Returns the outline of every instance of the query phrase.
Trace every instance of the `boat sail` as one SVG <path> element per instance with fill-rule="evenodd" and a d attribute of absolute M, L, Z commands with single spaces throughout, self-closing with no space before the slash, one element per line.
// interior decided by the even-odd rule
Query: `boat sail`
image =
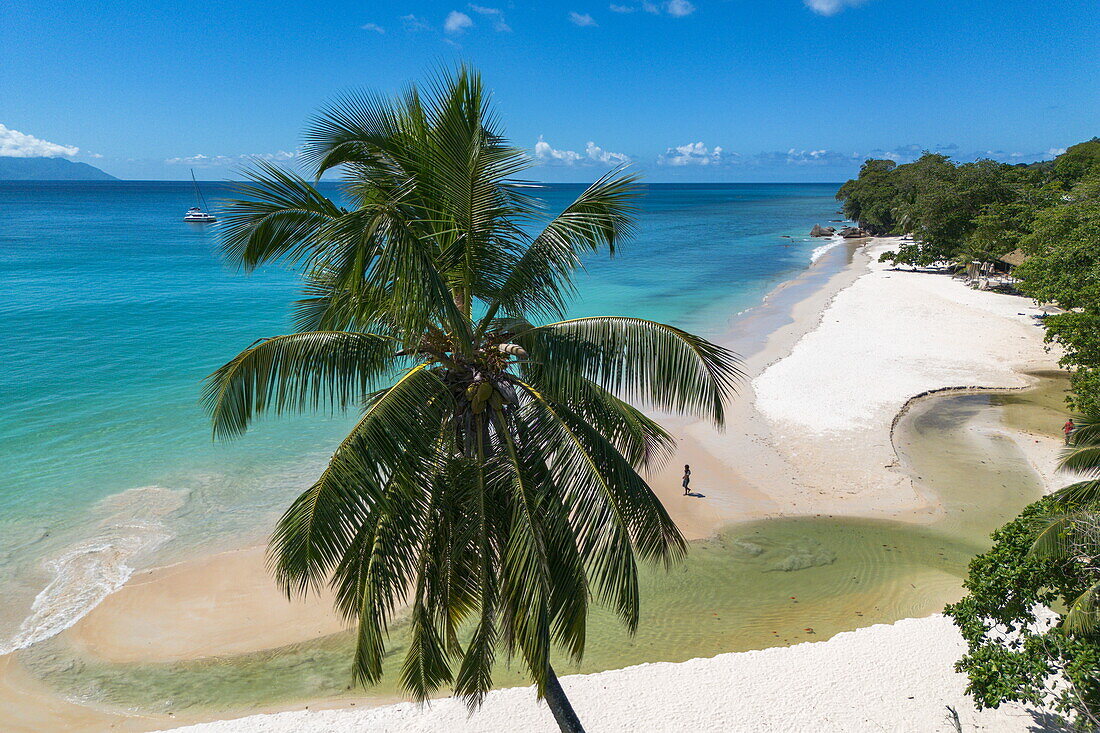
<path fill-rule="evenodd" d="M 213 223 L 217 221 L 215 216 L 206 212 L 207 205 L 197 185 L 193 169 L 192 168 L 191 172 L 196 200 L 196 204 L 201 204 L 189 209 L 183 217 L 185 222 L 202 223 Z"/>

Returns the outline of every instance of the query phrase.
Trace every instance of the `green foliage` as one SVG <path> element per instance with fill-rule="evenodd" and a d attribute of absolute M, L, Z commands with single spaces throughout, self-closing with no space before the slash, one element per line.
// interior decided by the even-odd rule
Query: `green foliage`
<path fill-rule="evenodd" d="M 1011 701 L 1038 704 L 1052 701 L 1056 709 L 1086 728 L 1100 710 L 1100 636 L 1067 633 L 1061 624 L 1045 625 L 1035 615 L 1035 606 L 1071 605 L 1091 584 L 1091 577 L 1076 564 L 1032 554 L 1033 543 L 1050 519 L 1063 513 L 1065 506 L 1049 496 L 1025 508 L 1019 517 L 993 533 L 993 549 L 973 559 L 964 585 L 968 595 L 945 609 L 961 632 L 968 645 L 968 652 L 955 666 L 969 677 L 967 691 L 982 709 Z M 1067 683 L 1048 701 L 1048 685 L 1057 674 Z"/>
<path fill-rule="evenodd" d="M 1071 408 L 1080 412 L 1095 414 L 1100 414 L 1100 369 L 1094 368 L 1075 367 L 1071 374 L 1071 387 L 1073 394 L 1069 396 L 1068 401 Z"/>
<path fill-rule="evenodd" d="M 893 209 L 898 190 L 890 173 L 897 165 L 891 160 L 868 159 L 861 167 L 859 178 L 850 180 L 843 185 L 836 195 L 837 200 L 842 201 L 842 208 L 847 218 L 859 222 L 863 228 L 875 235 L 883 235 L 893 233 L 896 227 Z"/>
<path fill-rule="evenodd" d="M 956 665 L 970 677 L 969 691 L 981 706 L 994 707 L 1007 700 L 1053 705 L 1083 731 L 1100 727 L 1100 549 L 1100 412 L 1077 417 L 1058 467 L 1083 474 L 1087 477 L 1027 507 L 1021 515 L 992 535 L 995 543 L 989 552 L 972 560 L 965 586 L 970 593 L 957 604 L 947 608 L 968 643 L 968 654 Z M 1066 609 L 1054 624 L 1038 621 L 1035 607 Z"/>
<path fill-rule="evenodd" d="M 890 161 L 868 160 L 861 170 L 860 177 L 844 184 L 837 195 L 847 215 L 875 234 L 914 234 L 916 240 L 889 254 L 888 261 L 918 266 L 959 260 L 967 249 L 976 253 L 994 252 L 1002 254 L 1013 249 L 1033 208 L 1021 194 L 1021 181 L 1038 174 L 1022 172 L 1019 168 L 986 160 L 957 165 L 943 155 L 926 153 L 912 163 L 896 166 Z"/>
<path fill-rule="evenodd" d="M 1072 186 L 1084 179 L 1100 175 L 1100 138 L 1095 138 L 1070 147 L 1062 154 L 1056 158 L 1054 165 L 1054 175 L 1068 186 Z"/>
<path fill-rule="evenodd" d="M 475 706 L 492 686 L 491 672 L 497 655 L 517 656 L 542 694 L 551 678 L 552 649 L 582 657 L 590 602 L 608 605 L 631 631 L 639 621 L 637 561 L 671 563 L 686 550 L 683 538 L 641 473 L 671 455 L 673 439 L 625 398 L 720 423 L 740 372 L 735 354 L 679 329 L 636 318 L 609 317 L 559 321 L 582 254 L 613 251 L 631 230 L 638 192 L 635 178 L 616 170 L 595 182 L 559 215 L 550 218 L 516 178 L 531 162 L 502 137 L 478 74 L 463 68 L 439 79 L 425 92 L 412 87 L 398 100 L 353 94 L 320 113 L 307 132 L 305 154 L 317 177 L 331 168 L 342 169 L 352 210 L 336 207 L 307 180 L 273 166 L 258 164 L 223 218 L 226 258 L 245 269 L 276 261 L 302 270 L 308 296 L 296 305 L 297 333 L 256 342 L 208 378 L 204 395 L 217 437 L 239 436 L 264 411 L 361 408 L 360 420 L 334 452 L 323 474 L 288 508 L 273 534 L 269 557 L 280 584 L 292 596 L 330 585 L 340 612 L 358 626 L 354 677 L 365 684 L 379 681 L 387 651 L 387 631 L 401 606 L 408 604 L 409 642 L 402 667 L 401 686 L 419 700 L 448 685 Z"/>
<path fill-rule="evenodd" d="M 1093 411 L 1100 406 L 1100 310 L 1100 199 L 1087 198 L 1077 189 L 1079 198 L 1044 210 L 1036 218 L 1031 231 L 1021 242 L 1030 259 L 1016 270 L 1022 292 L 1042 302 L 1054 303 L 1068 311 L 1046 318 L 1047 339 L 1061 345 L 1065 351 L 1062 364 L 1073 369 L 1071 406 L 1080 411 Z"/>
<path fill-rule="evenodd" d="M 1023 248 L 1032 257 L 1016 271 L 1022 281 L 1021 291 L 1039 301 L 1057 303 L 1066 309 L 1087 308 L 1100 312 L 1100 200 L 1085 199 L 1049 208 L 1041 212 L 1036 218 L 1030 234 L 1023 239 Z"/>

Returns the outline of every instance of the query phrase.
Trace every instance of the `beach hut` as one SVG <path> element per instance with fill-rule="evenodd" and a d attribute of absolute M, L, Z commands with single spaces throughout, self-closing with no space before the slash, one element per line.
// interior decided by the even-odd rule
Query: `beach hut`
<path fill-rule="evenodd" d="M 998 258 L 997 261 L 1000 267 L 1007 273 L 1011 273 L 1014 268 L 1024 263 L 1029 258 L 1022 249 L 1018 248 Z"/>

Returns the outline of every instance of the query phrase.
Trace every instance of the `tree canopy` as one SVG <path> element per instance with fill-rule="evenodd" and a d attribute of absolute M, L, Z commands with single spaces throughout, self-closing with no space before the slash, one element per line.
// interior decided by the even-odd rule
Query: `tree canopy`
<path fill-rule="evenodd" d="M 972 560 L 964 586 L 969 593 L 958 603 L 948 606 L 945 612 L 954 619 L 968 645 L 968 653 L 956 666 L 969 677 L 968 691 L 981 707 L 995 707 L 1008 700 L 1054 707 L 1082 730 L 1100 729 L 1100 413 L 1075 418 L 1059 467 L 1082 474 L 1082 479 L 1025 508 L 1017 518 L 994 533 L 992 550 Z"/>
<path fill-rule="evenodd" d="M 1075 564 L 1036 555 L 1031 551 L 1038 536 L 1051 519 L 1060 516 L 1065 509 L 1056 499 L 1047 497 L 1027 507 L 1019 517 L 993 533 L 994 548 L 972 560 L 964 586 L 968 595 L 945 610 L 958 626 L 968 646 L 968 652 L 955 667 L 969 677 L 967 689 L 981 709 L 1012 701 L 1041 705 L 1051 704 L 1067 717 L 1074 718 L 1089 730 L 1100 710 L 1100 639 L 1096 634 L 1071 634 L 1060 622 L 1046 620 L 1037 613 L 1041 607 L 1063 607 L 1074 602 L 1096 580 Z M 1054 695 L 1048 694 L 1057 675 L 1066 681 Z"/>

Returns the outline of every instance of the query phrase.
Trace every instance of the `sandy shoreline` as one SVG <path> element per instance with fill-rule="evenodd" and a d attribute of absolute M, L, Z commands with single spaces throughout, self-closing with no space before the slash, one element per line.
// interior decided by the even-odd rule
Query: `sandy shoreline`
<path fill-rule="evenodd" d="M 1025 386 L 1027 370 L 1052 367 L 1055 358 L 1043 350 L 1041 329 L 1029 319 L 1030 304 L 1023 299 L 975 292 L 943 276 L 892 271 L 872 261 L 890 241 L 877 241 L 860 251 L 847 251 L 852 263 L 827 277 L 814 268 L 769 296 L 771 304 L 734 323 L 724 342 L 745 354 L 749 382 L 731 409 L 728 432 L 720 433 L 700 422 L 666 421 L 680 440 L 680 453 L 651 481 L 688 538 L 706 537 L 728 523 L 769 516 L 827 514 L 932 522 L 941 513 L 936 497 L 920 491 L 904 473 L 897 471 L 890 433 L 894 416 L 911 396 L 927 389 L 962 385 Z M 247 548 L 140 573 L 62 636 L 67 645 L 111 662 L 159 662 L 237 654 L 318 638 L 344 628 L 323 598 L 290 605 L 278 594 L 263 566 L 262 549 Z M 909 722 L 932 725 L 930 699 L 938 694 L 953 705 L 969 706 L 950 667 L 960 642 L 943 620 L 925 619 L 838 635 L 831 641 L 674 664 L 658 664 L 568 678 L 581 696 L 578 709 L 599 703 L 601 685 L 614 685 L 612 697 L 636 702 L 656 690 L 671 690 L 678 674 L 695 687 L 765 658 L 742 656 L 763 654 L 777 666 L 830 663 L 839 670 L 830 679 L 837 689 L 809 708 L 808 717 L 767 717 L 790 713 L 777 703 L 773 676 L 737 682 L 738 702 L 720 699 L 722 685 L 674 705 L 676 726 L 758 730 L 773 726 L 794 730 L 820 721 L 857 723 L 842 710 L 861 669 L 882 649 L 937 648 L 937 654 L 915 659 L 907 677 L 882 681 L 883 702 L 867 703 L 862 713 L 881 716 L 896 712 L 894 684 L 915 685 L 925 697 L 900 712 Z M 494 691 L 486 710 L 469 719 L 449 702 L 435 703 L 429 712 L 411 712 L 408 705 L 349 713 L 297 713 L 208 728 L 212 730 L 341 730 L 365 726 L 380 730 L 428 730 L 462 723 L 462 730 L 501 730 L 505 719 L 493 714 L 499 698 L 502 715 L 523 710 L 535 731 L 549 714 L 532 703 L 529 691 Z M 165 727 L 168 718 L 123 716 L 76 705 L 88 715 L 83 725 L 68 717 L 51 719 L 60 728 L 98 730 L 107 719 L 133 730 Z M 17 661 L 0 657 L 0 712 L 34 685 L 17 675 Z M 706 501 L 683 497 L 678 485 L 679 466 L 690 462 L 696 482 Z M 1020 442 L 1043 477 L 1049 477 L 1048 443 Z M 633 703 L 604 722 L 597 730 L 629 730 Z M 1017 710 L 1009 718 L 981 716 L 982 724 L 1023 720 Z M 729 712 L 729 717 L 699 718 L 703 706 Z M 50 728 L 51 717 L 27 718 L 26 727 Z M 776 318 L 763 340 L 758 319 Z M 753 715 L 763 716 L 756 727 L 736 728 Z"/>
<path fill-rule="evenodd" d="M 561 682 L 587 729 L 595 733 L 628 733 L 636 730 L 757 732 L 762 731 L 790 731 L 851 733 L 855 731 L 950 731 L 949 708 L 957 711 L 962 730 L 1028 731 L 1035 720 L 1023 707 L 1006 705 L 997 710 L 976 712 L 965 694 L 965 678 L 952 672 L 952 665 L 966 647 L 947 619 L 939 615 L 841 633 L 829 641 L 731 654 L 679 663 L 654 663 L 601 673 L 563 677 Z M 491 692 L 482 708 L 471 716 L 459 700 L 441 699 L 422 707 L 410 702 L 376 709 L 287 712 L 191 726 L 174 730 L 190 733 L 288 733 L 292 731 L 336 732 L 359 730 L 409 733 L 526 731 L 552 733 L 558 729 L 547 707 L 536 702 L 533 687 L 503 689 Z"/>

